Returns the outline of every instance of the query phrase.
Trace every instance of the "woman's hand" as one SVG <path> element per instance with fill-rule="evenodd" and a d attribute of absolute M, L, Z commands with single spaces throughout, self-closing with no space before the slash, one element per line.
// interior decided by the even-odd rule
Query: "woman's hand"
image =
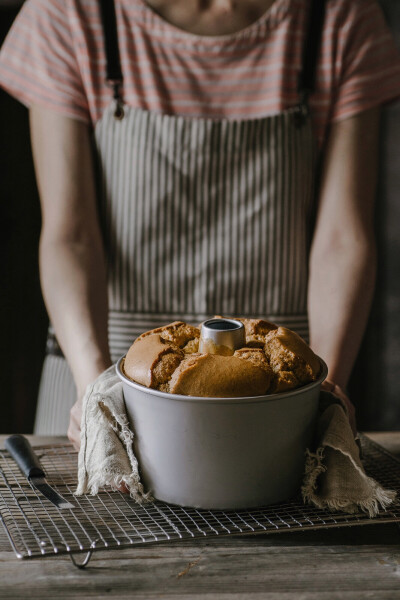
<path fill-rule="evenodd" d="M 351 401 L 345 392 L 339 386 L 328 380 L 325 380 L 321 386 L 321 390 L 330 393 L 336 397 L 340 400 L 343 407 L 347 414 L 354 437 L 357 437 L 356 413 L 355 408 Z"/>
<path fill-rule="evenodd" d="M 78 451 L 80 447 L 80 437 L 81 425 L 82 411 L 83 397 L 81 394 L 71 409 L 70 414 L 70 421 L 67 434 L 69 439 L 73 445 L 76 451 Z"/>

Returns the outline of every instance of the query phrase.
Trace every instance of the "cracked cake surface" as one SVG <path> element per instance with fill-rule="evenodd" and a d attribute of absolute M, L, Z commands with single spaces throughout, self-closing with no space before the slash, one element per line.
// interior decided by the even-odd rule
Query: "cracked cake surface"
<path fill-rule="evenodd" d="M 176 321 L 170 324 L 142 333 L 136 340 L 140 340 L 150 335 L 157 334 L 161 336 L 165 340 L 171 342 L 181 348 L 189 348 L 189 353 L 192 353 L 199 341 L 200 335 L 200 329 L 194 326 L 188 324 L 182 321 Z"/>
<path fill-rule="evenodd" d="M 284 392 L 304 385 L 317 379 L 321 366 L 318 358 L 304 340 L 293 331 L 261 319 L 237 318 L 244 324 L 246 345 L 235 351 L 233 356 L 224 356 L 217 354 L 199 353 L 200 328 L 188 324 L 182 321 L 177 321 L 141 334 L 132 345 L 125 358 L 123 368 L 125 375 L 137 383 L 160 391 L 191 396 L 210 397 L 232 397 L 253 396 Z"/>

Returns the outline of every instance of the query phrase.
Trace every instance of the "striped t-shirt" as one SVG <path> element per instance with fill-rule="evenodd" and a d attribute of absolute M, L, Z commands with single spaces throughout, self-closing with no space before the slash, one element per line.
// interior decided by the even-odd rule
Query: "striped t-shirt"
<path fill-rule="evenodd" d="M 260 19 L 237 33 L 214 37 L 188 33 L 168 23 L 141 0 L 115 0 L 121 61 L 124 78 L 124 100 L 130 106 L 168 114 L 207 118 L 252 119 L 274 114 L 295 105 L 298 99 L 297 87 L 309 0 L 276 0 Z M 112 99 L 112 92 L 105 82 L 105 58 L 98 0 L 27 0 L 8 35 L 0 55 L 0 84 L 28 106 L 35 104 L 95 125 Z M 327 11 L 317 67 L 317 89 L 310 101 L 316 135 L 322 144 L 328 124 L 400 97 L 400 57 L 376 0 L 327 0 Z"/>

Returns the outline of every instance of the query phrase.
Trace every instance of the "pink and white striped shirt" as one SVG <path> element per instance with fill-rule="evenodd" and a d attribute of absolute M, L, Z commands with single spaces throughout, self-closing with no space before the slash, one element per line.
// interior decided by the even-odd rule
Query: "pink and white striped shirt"
<path fill-rule="evenodd" d="M 165 21 L 141 0 L 115 0 L 121 60 L 124 77 L 124 100 L 130 106 L 169 114 L 208 118 L 253 119 L 273 114 L 295 105 L 297 101 L 297 80 L 301 62 L 307 0 L 276 0 L 270 9 L 254 23 L 237 33 L 223 36 L 200 36 L 183 31 Z M 111 90 L 105 83 L 105 56 L 98 2 L 94 0 L 27 0 L 8 35 L 0 55 L 0 84 L 27 106 L 37 104 L 62 114 L 95 125 L 112 98 Z M 322 145 L 328 124 L 400 97 L 400 57 L 376 0 L 328 0 L 321 52 L 317 64 L 317 89 L 310 101 L 317 138 Z"/>

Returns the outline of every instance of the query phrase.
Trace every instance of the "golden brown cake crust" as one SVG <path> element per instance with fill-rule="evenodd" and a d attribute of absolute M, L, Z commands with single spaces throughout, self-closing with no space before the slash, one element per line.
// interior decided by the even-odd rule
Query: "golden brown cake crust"
<path fill-rule="evenodd" d="M 269 391 L 270 385 L 274 377 L 274 373 L 268 362 L 267 358 L 264 352 L 261 348 L 245 347 L 235 351 L 234 356 L 243 360 L 249 361 L 256 366 L 263 369 L 266 373 L 268 382 L 265 393 Z"/>
<path fill-rule="evenodd" d="M 170 392 L 177 394 L 204 397 L 233 397 L 256 396 L 265 394 L 269 384 L 269 380 L 266 372 L 249 361 L 243 360 L 233 356 L 224 356 L 213 354 L 196 354 L 183 360 L 172 376 L 170 383 Z"/>
<path fill-rule="evenodd" d="M 126 375 L 133 380 L 148 387 L 156 388 L 161 384 L 166 382 L 184 357 L 183 351 L 169 341 L 164 340 L 158 333 L 138 338 L 131 347 L 126 355 L 123 368 Z"/>
<path fill-rule="evenodd" d="M 234 319 L 243 323 L 245 329 L 246 345 L 247 346 L 259 348 L 263 348 L 265 343 L 265 337 L 271 330 L 277 329 L 277 325 L 263 319 L 239 318 L 234 317 Z"/>
<path fill-rule="evenodd" d="M 302 385 L 314 381 L 320 373 L 320 363 L 318 358 L 304 340 L 294 332 L 284 327 L 279 327 L 266 335 L 264 349 L 270 365 L 277 376 L 276 381 L 277 391 L 281 391 Z"/>

